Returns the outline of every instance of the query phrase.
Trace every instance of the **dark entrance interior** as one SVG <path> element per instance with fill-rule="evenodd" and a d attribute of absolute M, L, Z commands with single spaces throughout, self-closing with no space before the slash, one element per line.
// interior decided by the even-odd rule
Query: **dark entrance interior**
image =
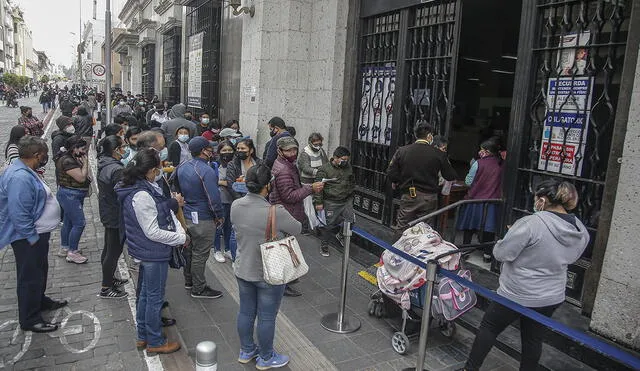
<path fill-rule="evenodd" d="M 461 177 L 468 171 L 469 161 L 477 154 L 479 143 L 493 136 L 507 139 L 511 108 L 520 22 L 521 1 L 505 0 L 487 0 L 485 1 L 463 1 L 459 53 L 456 78 L 453 112 L 449 134 L 449 158 L 454 161 Z"/>

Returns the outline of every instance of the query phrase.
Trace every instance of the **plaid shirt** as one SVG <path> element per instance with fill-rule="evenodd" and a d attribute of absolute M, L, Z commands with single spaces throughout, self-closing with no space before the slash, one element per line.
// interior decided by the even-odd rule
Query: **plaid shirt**
<path fill-rule="evenodd" d="M 18 124 L 24 126 L 26 134 L 27 135 L 35 136 L 40 137 L 44 134 L 44 125 L 39 119 L 34 116 L 30 117 L 21 116 L 18 120 Z"/>

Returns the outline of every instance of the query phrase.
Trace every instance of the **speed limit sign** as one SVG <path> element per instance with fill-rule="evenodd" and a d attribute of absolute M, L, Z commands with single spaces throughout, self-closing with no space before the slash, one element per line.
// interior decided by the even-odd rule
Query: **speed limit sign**
<path fill-rule="evenodd" d="M 100 64 L 94 64 L 93 69 L 93 74 L 98 77 L 104 76 L 105 72 L 106 74 L 106 69 L 104 65 Z"/>

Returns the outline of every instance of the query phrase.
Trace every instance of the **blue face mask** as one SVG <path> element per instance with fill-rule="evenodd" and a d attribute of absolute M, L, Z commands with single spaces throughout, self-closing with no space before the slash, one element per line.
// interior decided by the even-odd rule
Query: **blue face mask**
<path fill-rule="evenodd" d="M 165 161 L 168 157 L 168 151 L 167 147 L 165 147 L 159 152 L 159 156 L 161 161 Z"/>
<path fill-rule="evenodd" d="M 127 146 L 125 152 L 122 157 L 122 158 L 126 158 L 129 157 L 130 153 L 131 153 L 131 149 Z"/>

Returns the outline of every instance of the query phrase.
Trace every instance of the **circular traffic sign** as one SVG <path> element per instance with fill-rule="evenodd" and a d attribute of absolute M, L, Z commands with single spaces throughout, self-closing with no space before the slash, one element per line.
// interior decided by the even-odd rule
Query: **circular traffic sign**
<path fill-rule="evenodd" d="M 100 64 L 95 64 L 93 67 L 93 73 L 97 76 L 103 76 L 106 72 L 105 66 Z"/>

